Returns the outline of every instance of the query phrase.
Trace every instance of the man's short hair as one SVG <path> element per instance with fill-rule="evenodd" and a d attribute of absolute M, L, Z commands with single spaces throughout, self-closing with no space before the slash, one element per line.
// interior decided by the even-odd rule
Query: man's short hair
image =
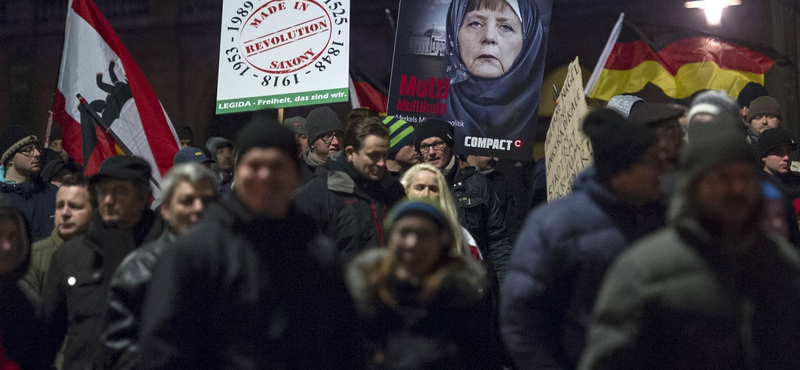
<path fill-rule="evenodd" d="M 61 181 L 61 187 L 76 186 L 83 187 L 88 189 L 89 185 L 89 180 L 81 174 L 70 174 L 63 177 Z"/>
<path fill-rule="evenodd" d="M 343 148 L 352 147 L 356 152 L 360 151 L 362 145 L 367 136 L 372 135 L 387 139 L 390 137 L 389 130 L 378 117 L 364 117 L 352 122 L 345 133 L 343 139 Z"/>
<path fill-rule="evenodd" d="M 166 175 L 161 182 L 162 198 L 162 204 L 169 204 L 175 193 L 176 189 L 180 183 L 185 182 L 191 184 L 195 184 L 205 180 L 212 186 L 215 196 L 218 195 L 214 174 L 204 165 L 196 163 L 184 163 L 173 167 Z"/>

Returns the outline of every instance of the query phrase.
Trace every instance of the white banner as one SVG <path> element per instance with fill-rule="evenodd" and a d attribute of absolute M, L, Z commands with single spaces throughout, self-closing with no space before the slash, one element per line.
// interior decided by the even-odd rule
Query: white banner
<path fill-rule="evenodd" d="M 348 100 L 350 0 L 224 0 L 223 2 L 216 114 L 295 106 L 323 104 Z"/>

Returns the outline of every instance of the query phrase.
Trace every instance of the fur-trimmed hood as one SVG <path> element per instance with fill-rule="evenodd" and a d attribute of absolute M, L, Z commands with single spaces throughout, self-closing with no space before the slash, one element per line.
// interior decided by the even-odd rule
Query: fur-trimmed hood
<path fill-rule="evenodd" d="M 454 269 L 445 276 L 432 298 L 423 304 L 427 308 L 433 310 L 448 308 L 465 308 L 473 306 L 488 294 L 486 269 L 476 261 L 468 257 L 456 255 L 448 262 L 448 266 L 454 263 Z M 370 317 L 376 314 L 380 306 L 387 306 L 374 293 L 373 289 L 369 286 L 364 271 L 388 256 L 386 248 L 374 248 L 363 252 L 348 265 L 345 276 L 346 283 L 360 316 Z"/>

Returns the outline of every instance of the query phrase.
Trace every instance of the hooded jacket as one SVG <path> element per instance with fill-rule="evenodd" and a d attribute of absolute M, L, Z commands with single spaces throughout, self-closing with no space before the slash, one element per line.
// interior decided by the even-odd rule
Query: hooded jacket
<path fill-rule="evenodd" d="M 634 241 L 664 225 L 664 210 L 661 206 L 633 207 L 596 181 L 594 177 L 594 167 L 589 167 L 578 175 L 574 183 L 572 194 L 540 207 L 530 214 L 518 238 L 505 282 L 501 288 L 501 328 L 510 354 L 520 369 L 574 369 L 584 347 L 594 301 L 605 273 L 614 259 Z"/>
<path fill-rule="evenodd" d="M 358 369 L 356 350 L 355 316 L 332 245 L 318 231 L 309 217 L 292 210 L 284 219 L 271 219 L 250 211 L 234 192 L 209 207 L 203 218 L 162 255 L 147 289 L 140 330 L 141 369 Z"/>
<path fill-rule="evenodd" d="M 33 242 L 39 241 L 48 237 L 54 228 L 55 206 L 56 195 L 58 187 L 43 181 L 39 176 L 35 176 L 27 181 L 17 184 L 3 180 L 0 184 L 0 190 L 8 201 L 22 209 L 31 221 L 33 229 Z M 3 177 L 6 174 L 2 172 Z"/>
<path fill-rule="evenodd" d="M 342 261 L 348 261 L 361 251 L 370 248 L 384 245 L 388 235 L 384 235 L 382 227 L 387 211 L 399 200 L 405 196 L 405 190 L 399 182 L 386 172 L 381 180 L 377 181 L 370 180 L 357 171 L 349 161 L 341 154 L 334 154 L 326 163 L 327 173 L 313 178 L 310 182 L 297 191 L 296 202 L 298 210 L 311 216 L 315 219 L 325 235 L 331 238 L 339 250 Z"/>
<path fill-rule="evenodd" d="M 58 349 L 66 334 L 67 344 L 64 350 L 64 370 L 77 369 L 83 370 L 91 367 L 98 357 L 100 348 L 100 337 L 104 330 L 102 317 L 107 301 L 108 288 L 113 272 L 125 256 L 136 248 L 159 237 L 163 231 L 165 223 L 150 210 L 145 209 L 139 222 L 131 228 L 115 228 L 104 224 L 98 212 L 94 211 L 91 217 L 89 231 L 84 235 L 70 239 L 59 248 L 53 256 L 42 299 L 42 314 L 50 326 L 50 337 Z M 56 352 L 46 354 L 53 357 Z"/>
<path fill-rule="evenodd" d="M 491 302 L 486 292 L 487 284 L 486 272 L 476 261 L 464 256 L 454 256 L 452 261 L 442 268 L 451 269 L 443 278 L 433 297 L 426 300 L 422 300 L 420 288 L 390 278 L 388 283 L 391 294 L 397 302 L 396 308 L 391 306 L 379 298 L 365 275 L 365 268 L 380 262 L 388 254 L 385 248 L 364 251 L 348 267 L 346 277 L 348 287 L 355 301 L 367 338 L 367 357 L 372 360 L 370 368 L 377 369 L 417 370 L 428 369 L 478 369 L 482 370 L 501 369 L 501 347 L 493 330 Z"/>

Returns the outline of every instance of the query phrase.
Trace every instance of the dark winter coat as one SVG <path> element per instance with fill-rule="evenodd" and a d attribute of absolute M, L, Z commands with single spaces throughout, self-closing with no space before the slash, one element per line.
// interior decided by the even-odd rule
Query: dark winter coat
<path fill-rule="evenodd" d="M 64 243 L 63 238 L 59 235 L 58 230 L 54 228 L 49 237 L 33 244 L 31 252 L 31 263 L 24 279 L 36 292 L 40 297 L 43 293 L 45 283 L 52 257 L 57 249 Z"/>
<path fill-rule="evenodd" d="M 284 219 L 271 219 L 251 212 L 234 193 L 211 206 L 190 233 L 184 235 L 162 255 L 147 289 L 140 330 L 141 369 L 358 369 L 356 350 L 355 316 L 332 245 L 315 228 L 312 219 L 293 210 Z"/>
<path fill-rule="evenodd" d="M 590 167 L 578 175 L 570 195 L 538 208 L 530 214 L 518 238 L 507 277 L 501 288 L 501 320 L 502 332 L 510 354 L 520 369 L 575 369 L 585 344 L 585 336 L 591 322 L 591 314 L 596 295 L 606 271 L 615 258 L 634 241 L 664 225 L 663 207 L 632 207 L 594 180 L 594 168 Z"/>
<path fill-rule="evenodd" d="M 384 235 L 382 227 L 387 211 L 399 200 L 405 196 L 403 185 L 386 173 L 381 181 L 369 180 L 354 168 L 343 155 L 333 155 L 326 164 L 328 171 L 324 176 L 317 176 L 297 191 L 296 203 L 299 210 L 313 217 L 325 235 L 332 239 L 336 245 L 344 262 L 348 261 L 361 251 L 370 248 L 384 245 L 388 236 Z"/>
<path fill-rule="evenodd" d="M 747 244 L 740 256 L 735 256 L 695 220 L 684 219 L 634 245 L 620 257 L 609 271 L 598 298 L 586 350 L 581 360 L 580 369 L 721 369 L 730 370 L 749 369 L 792 370 L 800 369 L 800 277 L 800 254 L 784 241 L 771 240 L 760 234 Z"/>
<path fill-rule="evenodd" d="M 146 291 L 156 264 L 165 251 L 175 243 L 175 237 L 170 231 L 165 231 L 159 238 L 136 249 L 125 258 L 115 272 L 110 284 L 109 300 L 104 316 L 104 325 L 105 331 L 101 339 L 101 361 L 103 369 L 135 369 L 139 363 L 140 355 L 140 347 L 138 341 L 138 334 Z"/>
<path fill-rule="evenodd" d="M 298 164 L 300 179 L 299 186 L 301 187 L 308 183 L 316 176 L 322 174 L 323 176 L 326 171 L 326 167 L 324 162 L 320 163 L 316 163 L 314 159 L 310 157 L 312 155 L 310 150 L 303 153 Z"/>
<path fill-rule="evenodd" d="M 353 260 L 347 271 L 347 284 L 355 301 L 367 339 L 366 354 L 373 369 L 414 370 L 434 369 L 439 370 L 453 369 L 498 370 L 502 368 L 501 349 L 497 333 L 493 331 L 491 303 L 486 291 L 487 285 L 486 272 L 478 263 L 469 257 L 459 256 L 445 268 L 453 268 L 442 280 L 433 298 L 423 302 L 420 288 L 390 278 L 389 287 L 392 296 L 397 302 L 396 308 L 391 306 L 379 298 L 364 275 L 364 268 L 377 263 L 386 256 L 386 249 L 381 248 L 366 251 Z"/>
<path fill-rule="evenodd" d="M 155 216 L 152 211 L 146 208 L 140 221 L 132 228 L 113 228 L 105 225 L 96 210 L 92 215 L 89 231 L 84 235 L 70 239 L 59 248 L 53 256 L 42 299 L 43 316 L 47 319 L 51 328 L 51 338 L 59 347 L 66 334 L 67 344 L 63 352 L 65 370 L 75 369 L 84 370 L 91 367 L 100 354 L 100 338 L 104 330 L 102 316 L 107 305 L 108 287 L 112 275 L 122 258 L 114 262 L 119 255 L 124 256 L 142 244 L 154 240 L 163 233 L 163 221 Z"/>
<path fill-rule="evenodd" d="M 497 200 L 490 191 L 488 178 L 472 166 L 460 168 L 460 161 L 454 157 L 455 165 L 445 176 L 455 200 L 460 223 L 466 228 L 475 239 L 487 265 L 489 272 L 494 271 L 498 281 L 502 282 L 511 253 L 512 245 L 505 226 L 505 217 Z"/>
<path fill-rule="evenodd" d="M 32 224 L 33 228 L 33 242 L 48 238 L 54 227 L 55 207 L 57 187 L 49 183 L 45 182 L 38 177 L 34 177 L 33 179 L 19 184 L 4 182 L 0 182 L 0 189 L 8 201 L 22 209 Z"/>

